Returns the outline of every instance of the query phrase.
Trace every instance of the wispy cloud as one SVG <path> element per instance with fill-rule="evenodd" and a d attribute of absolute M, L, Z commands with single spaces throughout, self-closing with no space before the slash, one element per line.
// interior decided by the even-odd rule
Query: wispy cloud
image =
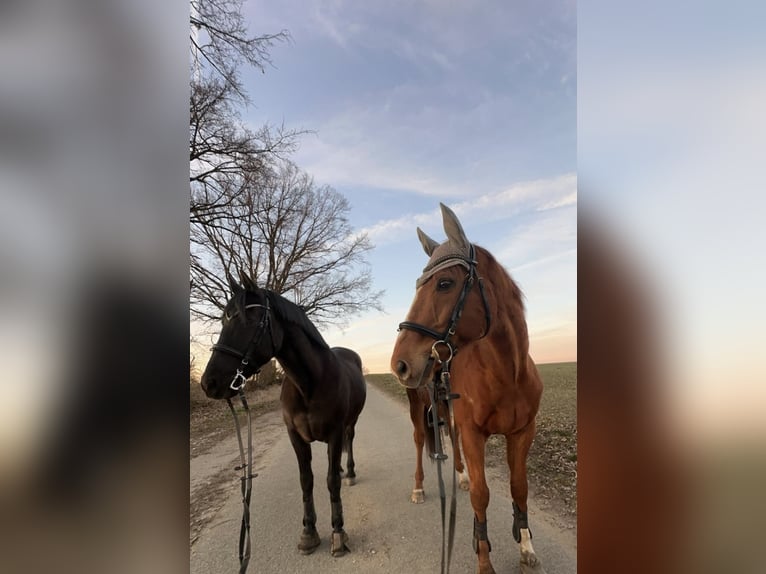
<path fill-rule="evenodd" d="M 296 44 L 285 48 L 284 59 L 308 48 L 311 57 L 302 61 L 274 58 L 280 69 L 279 83 L 264 83 L 255 99 L 264 114 L 254 109 L 247 114 L 256 126 L 278 113 L 288 123 L 316 132 L 302 139 L 295 161 L 319 182 L 333 186 L 374 188 L 455 199 L 466 193 L 484 194 L 500 188 L 504 183 L 575 168 L 575 99 L 570 84 L 577 77 L 574 59 L 575 15 L 566 2 L 536 6 L 503 2 L 410 2 L 395 0 L 386 4 L 330 0 L 306 10 L 304 3 L 288 0 L 252 10 L 252 21 L 280 23 L 288 22 Z"/>
<path fill-rule="evenodd" d="M 519 183 L 499 192 L 485 194 L 450 205 L 466 227 L 473 221 L 494 221 L 510 217 L 522 211 L 541 211 L 576 204 L 576 174 L 566 174 L 553 178 Z M 398 218 L 387 219 L 360 231 L 366 233 L 376 245 L 395 242 L 409 236 L 401 232 L 410 232 L 417 226 L 425 228 L 439 225 L 441 218 L 439 208 L 427 212 L 405 215 Z"/>
<path fill-rule="evenodd" d="M 566 250 L 542 257 L 514 267 L 514 272 L 518 272 L 524 270 L 551 263 L 570 256 L 576 255 L 577 251 L 576 248 Z"/>
<path fill-rule="evenodd" d="M 564 197 L 545 204 L 537 209 L 540 211 L 573 205 L 577 204 L 577 191 L 576 190 Z"/>
<path fill-rule="evenodd" d="M 309 22 L 313 25 L 316 32 L 329 38 L 343 49 L 347 49 L 354 39 L 360 36 L 363 27 L 358 19 L 354 18 L 353 13 L 341 1 L 324 4 L 317 3 L 313 6 L 313 10 L 309 12 Z"/>
<path fill-rule="evenodd" d="M 556 209 L 541 210 L 535 209 L 525 221 L 517 223 L 512 230 L 496 239 L 489 247 L 497 259 L 510 268 L 517 270 L 538 266 L 543 263 L 576 253 L 577 237 L 576 210 L 572 204 Z"/>
<path fill-rule="evenodd" d="M 504 181 L 522 178 L 525 174 L 550 170 L 545 158 L 561 151 L 551 148 L 552 143 L 561 139 L 560 119 L 542 120 L 531 126 L 529 119 L 531 101 L 513 93 L 499 92 L 480 85 L 471 89 L 465 85 L 447 81 L 427 84 L 403 83 L 366 96 L 365 105 L 349 105 L 318 124 L 301 123 L 314 130 L 315 134 L 302 141 L 295 160 L 320 181 L 331 185 L 357 186 L 404 191 L 420 195 L 455 197 L 467 193 L 488 193 L 499 188 Z M 570 149 L 566 154 L 572 164 L 574 156 Z"/>
<path fill-rule="evenodd" d="M 393 143 L 385 140 L 393 139 L 395 135 L 373 127 L 363 128 L 364 120 L 359 118 L 361 123 L 347 129 L 339 126 L 331 128 L 320 128 L 318 136 L 305 138 L 296 157 L 299 164 L 319 182 L 335 186 L 365 187 L 412 192 L 417 194 L 439 196 L 454 196 L 465 192 L 465 185 L 437 175 L 438 169 L 424 163 L 416 164 L 401 156 Z M 408 141 L 407 134 L 396 137 L 402 141 Z M 343 123 L 355 124 L 351 121 Z"/>

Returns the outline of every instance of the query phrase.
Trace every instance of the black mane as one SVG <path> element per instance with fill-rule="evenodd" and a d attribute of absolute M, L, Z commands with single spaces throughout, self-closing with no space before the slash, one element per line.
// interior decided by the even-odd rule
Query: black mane
<path fill-rule="evenodd" d="M 236 310 L 243 318 L 245 315 L 245 307 L 248 303 L 248 295 L 255 295 L 259 301 L 262 301 L 264 295 L 268 298 L 270 306 L 275 315 L 282 320 L 300 327 L 312 341 L 320 347 L 326 349 L 330 348 L 316 327 L 310 320 L 301 307 L 272 291 L 265 289 L 260 289 L 253 291 L 242 289 L 235 297 L 233 301 Z"/>

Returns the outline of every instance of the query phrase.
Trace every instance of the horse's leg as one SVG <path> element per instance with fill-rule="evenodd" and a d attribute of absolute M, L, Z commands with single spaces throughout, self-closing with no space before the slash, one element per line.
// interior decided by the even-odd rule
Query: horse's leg
<path fill-rule="evenodd" d="M 347 454 L 347 471 L 343 480 L 343 484 L 350 486 L 354 485 L 356 481 L 355 464 L 353 454 L 353 442 L 355 435 L 355 427 L 353 423 L 346 428 L 345 435 L 345 443 Z M 342 469 L 340 469 L 340 470 L 342 474 Z"/>
<path fill-rule="evenodd" d="M 535 425 L 534 420 L 523 432 L 506 436 L 508 462 L 511 476 L 511 493 L 513 500 L 513 506 L 514 518 L 512 530 L 514 538 L 520 544 L 521 562 L 533 567 L 539 563 L 531 542 L 532 536 L 528 523 L 527 508 L 528 483 L 527 478 L 527 457 L 535 432 Z"/>
<path fill-rule="evenodd" d="M 424 474 L 422 458 L 425 439 L 425 427 L 424 406 L 415 390 L 408 389 L 407 393 L 410 405 L 410 415 L 414 430 L 413 435 L 416 451 L 416 460 L 415 485 L 411 494 L 411 503 L 420 504 L 424 502 L 424 493 L 423 486 Z"/>
<path fill-rule="evenodd" d="M 453 448 L 453 452 L 455 468 L 458 474 L 459 484 L 460 488 L 465 491 L 469 491 L 469 476 L 464 466 L 461 455 L 460 431 L 456 424 L 453 434 L 452 429 L 450 429 L 450 436 Z"/>
<path fill-rule="evenodd" d="M 461 435 L 463 450 L 470 477 L 470 496 L 474 514 L 473 546 L 478 558 L 477 574 L 495 574 L 489 556 L 491 545 L 487 533 L 487 517 L 486 512 L 489 502 L 489 491 L 486 481 L 484 469 L 486 437 L 475 428 L 462 429 Z"/>
<path fill-rule="evenodd" d="M 331 542 L 331 552 L 332 556 L 341 556 L 350 550 L 346 544 L 348 537 L 343 528 L 343 513 L 340 493 L 341 489 L 340 464 L 342 452 L 344 430 L 342 430 L 334 435 L 328 442 L 328 467 L 327 484 L 330 495 L 331 507 L 331 519 L 333 531 Z"/>
<path fill-rule="evenodd" d="M 306 555 L 312 553 L 320 543 L 320 538 L 316 529 L 316 515 L 313 497 L 313 474 L 311 466 L 312 455 L 310 444 L 306 443 L 296 431 L 288 429 L 288 433 L 298 461 L 300 476 L 300 480 L 303 496 L 304 513 L 303 522 L 303 531 L 298 546 L 299 550 Z"/>

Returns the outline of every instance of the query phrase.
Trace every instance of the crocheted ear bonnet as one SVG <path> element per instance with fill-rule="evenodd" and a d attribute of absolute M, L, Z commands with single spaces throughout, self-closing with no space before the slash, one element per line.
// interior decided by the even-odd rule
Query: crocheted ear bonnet
<path fill-rule="evenodd" d="M 440 203 L 442 213 L 444 229 L 448 237 L 447 241 L 439 244 L 428 236 L 419 227 L 416 231 L 426 253 L 430 258 L 421 275 L 416 281 L 416 288 L 422 286 L 428 279 L 441 270 L 459 264 L 470 270 L 470 258 L 471 246 L 455 213 L 445 205 Z"/>

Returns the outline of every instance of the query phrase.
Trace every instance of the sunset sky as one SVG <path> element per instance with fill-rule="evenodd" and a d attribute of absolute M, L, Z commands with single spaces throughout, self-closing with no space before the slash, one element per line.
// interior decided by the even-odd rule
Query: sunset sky
<path fill-rule="evenodd" d="M 470 240 L 490 250 L 518 282 L 525 295 L 533 358 L 539 363 L 576 360 L 576 168 L 576 15 L 574 2 L 405 2 L 373 3 L 346 1 L 311 3 L 284 0 L 280 2 L 246 1 L 245 11 L 253 33 L 260 34 L 289 30 L 293 41 L 272 48 L 273 68 L 243 74 L 253 104 L 242 117 L 255 128 L 265 122 L 314 132 L 304 136 L 292 159 L 320 185 L 329 185 L 350 199 L 352 227 L 367 232 L 375 248 L 369 255 L 375 290 L 384 289 L 383 313 L 375 311 L 353 318 L 344 329 L 323 329 L 328 343 L 357 349 L 370 372 L 386 372 L 399 321 L 403 320 L 414 295 L 415 281 L 427 260 L 415 235 L 417 225 L 438 241 L 445 239 L 438 207 L 440 201 L 455 209 Z M 199 338 L 207 346 L 210 336 Z"/>

